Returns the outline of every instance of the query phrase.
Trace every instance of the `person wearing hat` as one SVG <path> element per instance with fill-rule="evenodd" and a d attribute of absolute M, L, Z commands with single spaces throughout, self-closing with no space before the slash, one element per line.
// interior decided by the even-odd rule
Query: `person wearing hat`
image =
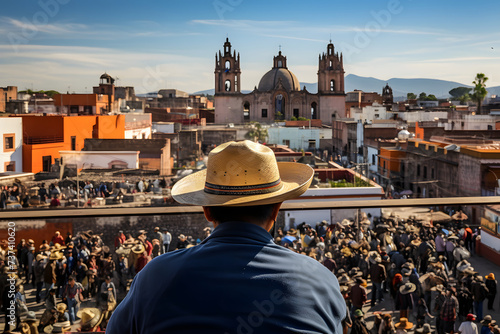
<path fill-rule="evenodd" d="M 409 282 L 404 284 L 400 285 L 396 295 L 395 305 L 395 309 L 400 311 L 400 318 L 408 318 L 409 309 L 412 309 L 414 303 L 413 296 L 413 292 L 415 292 L 416 288 L 415 284 Z"/>
<path fill-rule="evenodd" d="M 396 334 L 404 334 L 409 332 L 407 331 L 413 327 L 413 323 L 409 322 L 408 319 L 409 318 L 403 317 L 401 318 L 400 318 L 399 322 L 395 324 L 396 332 Z"/>
<path fill-rule="evenodd" d="M 482 326 L 481 327 L 480 334 L 491 334 L 490 323 L 491 325 L 492 320 L 493 320 L 491 315 L 486 315 L 480 322 Z"/>
<path fill-rule="evenodd" d="M 455 295 L 455 290 L 452 288 L 448 288 L 446 292 L 445 299 L 441 308 L 440 315 L 441 321 L 441 325 L 443 329 L 443 332 L 448 334 L 454 332 L 454 325 L 459 308 L 459 303 Z"/>
<path fill-rule="evenodd" d="M 487 297 L 488 301 L 487 304 L 488 310 L 493 310 L 494 312 L 493 305 L 497 292 L 497 281 L 495 277 L 494 273 L 491 273 L 486 276 L 485 277 L 486 281 L 485 283 L 487 290 L 488 288 L 488 293 Z"/>
<path fill-rule="evenodd" d="M 333 256 L 331 252 L 327 252 L 324 256 L 325 258 L 322 264 L 332 272 L 335 272 L 337 268 L 337 264 L 336 263 L 334 259 L 333 261 Z"/>
<path fill-rule="evenodd" d="M 159 246 L 160 254 L 162 254 L 164 253 L 163 246 L 163 235 L 160 231 L 160 229 L 158 226 L 154 228 L 153 237 L 151 238 L 156 239 L 160 242 L 159 243 L 160 247 Z"/>
<path fill-rule="evenodd" d="M 370 267 L 369 271 L 372 283 L 372 289 L 371 306 L 373 307 L 377 301 L 381 302 L 384 301 L 383 294 L 382 285 L 383 281 L 387 278 L 385 267 L 382 263 L 381 255 L 376 252 L 371 252 L 369 259 L 370 263 Z"/>
<path fill-rule="evenodd" d="M 473 322 L 476 320 L 476 316 L 473 314 L 469 313 L 466 317 L 466 321 L 462 322 L 463 323 L 459 326 L 458 333 L 469 334 L 478 334 L 478 330 L 477 325 Z"/>
<path fill-rule="evenodd" d="M 482 321 L 483 315 L 483 303 L 489 293 L 488 289 L 483 281 L 483 277 L 478 275 L 472 282 L 471 287 L 471 292 L 473 297 L 474 303 L 474 311 L 478 319 Z"/>
<path fill-rule="evenodd" d="M 355 284 L 351 286 L 351 287 L 349 295 L 351 302 L 352 306 L 351 307 L 351 313 L 353 314 L 355 310 L 360 309 L 362 309 L 363 305 L 366 303 L 367 299 L 367 293 L 366 289 L 363 285 L 364 281 L 361 277 L 357 277 L 356 279 L 355 277 Z"/>
<path fill-rule="evenodd" d="M 187 248 L 187 247 L 189 244 L 188 238 L 183 234 L 180 234 L 178 237 L 178 239 L 176 249 L 182 249 Z"/>
<path fill-rule="evenodd" d="M 350 334 L 369 334 L 370 332 L 367 327 L 367 325 L 363 317 L 364 315 L 363 311 L 360 309 L 356 309 L 353 313 L 353 317 L 354 317 L 352 326 Z"/>
<path fill-rule="evenodd" d="M 97 308 L 84 308 L 78 312 L 77 317 L 81 318 L 80 327 L 80 332 L 91 332 L 100 331 L 99 325 L 101 324 L 103 317 L 102 312 Z"/>
<path fill-rule="evenodd" d="M 35 281 L 34 280 L 36 287 L 36 303 L 39 303 L 41 301 L 42 297 L 41 293 L 43 288 L 44 282 L 44 272 L 46 264 L 45 260 L 47 257 L 41 253 L 36 255 L 35 260 L 33 265 L 33 269 Z"/>
<path fill-rule="evenodd" d="M 206 169 L 187 176 L 176 183 L 172 190 L 173 197 L 178 203 L 202 206 L 206 217 L 215 227 L 213 233 L 199 245 L 160 256 L 146 266 L 136 277 L 126 298 L 118 305 L 107 326 L 107 333 L 160 333 L 180 331 L 187 333 L 261 332 L 270 333 L 292 328 L 297 332 L 341 333 L 342 329 L 341 320 L 345 317 L 346 307 L 336 277 L 325 267 L 317 261 L 275 244 L 270 233 L 283 201 L 298 197 L 308 189 L 314 175 L 313 169 L 304 164 L 289 162 L 277 162 L 271 148 L 249 141 L 223 143 L 211 151 L 208 157 Z"/>
<path fill-rule="evenodd" d="M 38 328 L 36 315 L 34 311 L 29 311 L 25 317 L 24 318 L 22 323 L 21 324 L 21 333 L 38 334 Z"/>

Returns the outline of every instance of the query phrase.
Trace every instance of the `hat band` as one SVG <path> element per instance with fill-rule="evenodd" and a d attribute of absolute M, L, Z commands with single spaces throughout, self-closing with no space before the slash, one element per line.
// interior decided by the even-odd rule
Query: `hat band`
<path fill-rule="evenodd" d="M 281 179 L 279 178 L 278 180 L 269 183 L 245 186 L 231 186 L 219 185 L 206 182 L 204 190 L 206 193 L 218 195 L 250 195 L 265 194 L 274 192 L 279 191 L 282 187 Z"/>

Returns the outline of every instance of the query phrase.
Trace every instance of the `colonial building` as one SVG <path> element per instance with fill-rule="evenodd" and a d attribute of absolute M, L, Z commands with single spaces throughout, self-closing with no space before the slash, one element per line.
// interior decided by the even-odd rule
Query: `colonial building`
<path fill-rule="evenodd" d="M 319 55 L 318 74 L 318 93 L 314 94 L 307 91 L 305 87 L 301 90 L 299 79 L 287 68 L 287 59 L 280 50 L 278 55 L 273 58 L 273 67 L 261 79 L 259 83 L 250 94 L 241 94 L 241 82 L 240 55 L 233 51 L 230 43 L 227 38 L 222 50 L 215 57 L 215 123 L 233 123 L 240 124 L 251 121 L 257 121 L 263 123 L 271 123 L 277 120 L 289 120 L 301 117 L 309 119 L 320 119 L 323 123 L 331 124 L 334 119 L 345 117 L 344 71 L 342 54 L 335 53 L 334 46 L 331 42 L 327 45 L 327 52 Z"/>

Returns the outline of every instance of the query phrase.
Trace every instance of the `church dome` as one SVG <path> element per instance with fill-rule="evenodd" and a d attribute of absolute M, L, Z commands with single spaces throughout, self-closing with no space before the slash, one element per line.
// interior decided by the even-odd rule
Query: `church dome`
<path fill-rule="evenodd" d="M 258 91 L 269 91 L 275 88 L 280 79 L 284 88 L 287 92 L 292 91 L 300 91 L 300 85 L 298 80 L 296 76 L 289 70 L 285 68 L 273 68 L 264 75 L 261 79 L 258 86 Z"/>

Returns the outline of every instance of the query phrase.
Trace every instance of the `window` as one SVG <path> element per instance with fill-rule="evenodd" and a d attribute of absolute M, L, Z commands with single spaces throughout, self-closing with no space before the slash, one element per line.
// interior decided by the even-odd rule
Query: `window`
<path fill-rule="evenodd" d="M 11 134 L 4 134 L 3 137 L 4 146 L 3 149 L 4 152 L 8 152 L 15 151 L 15 134 L 9 133 Z"/>
<path fill-rule="evenodd" d="M 335 91 L 335 81 L 332 79 L 330 82 L 330 91 Z"/>
<path fill-rule="evenodd" d="M 372 155 L 372 165 L 375 165 L 376 163 L 375 159 L 375 155 Z"/>
<path fill-rule="evenodd" d="M 427 166 L 424 166 L 423 169 L 423 178 L 426 179 L 427 177 Z"/>
<path fill-rule="evenodd" d="M 278 62 L 278 66 L 279 68 L 283 67 L 282 61 L 280 59 Z"/>
<path fill-rule="evenodd" d="M 229 60 L 226 60 L 225 63 L 225 68 L 226 70 L 230 70 L 231 66 L 231 64 Z"/>
<path fill-rule="evenodd" d="M 72 136 L 71 139 L 71 150 L 74 150 L 72 151 L 76 150 L 76 136 Z"/>
<path fill-rule="evenodd" d="M 420 176 L 420 166 L 418 163 L 417 168 L 417 177 Z"/>
<path fill-rule="evenodd" d="M 235 84 L 235 91 L 238 91 L 238 78 L 239 77 L 235 76 L 235 82 L 234 80 Z"/>
<path fill-rule="evenodd" d="M 142 133 L 142 139 L 146 139 L 146 133 Z"/>
<path fill-rule="evenodd" d="M 244 120 L 246 121 L 250 120 L 250 104 L 249 102 L 245 102 L 243 108 Z"/>
<path fill-rule="evenodd" d="M 225 83 L 225 91 L 228 92 L 231 90 L 231 84 L 230 80 L 226 80 Z"/>
<path fill-rule="evenodd" d="M 309 145 L 308 146 L 309 149 L 313 149 L 316 148 L 316 140 L 309 139 L 308 142 Z"/>
<path fill-rule="evenodd" d="M 317 110 L 317 103 L 315 102 L 314 101 L 311 105 L 311 119 L 318 119 Z"/>
<path fill-rule="evenodd" d="M 267 118 L 268 116 L 268 110 L 266 109 L 262 109 L 261 113 L 261 117 L 263 118 Z"/>
<path fill-rule="evenodd" d="M 42 167 L 44 172 L 50 172 L 52 161 L 52 160 L 51 156 L 43 156 L 42 159 Z"/>
<path fill-rule="evenodd" d="M 15 172 L 15 162 L 11 161 L 12 162 L 5 162 L 4 166 L 4 170 L 7 172 Z"/>
<path fill-rule="evenodd" d="M 435 175 L 435 171 L 433 167 L 431 170 L 431 178 L 434 179 Z"/>
<path fill-rule="evenodd" d="M 293 111 L 293 117 L 298 118 L 299 116 L 299 110 L 298 108 L 294 108 Z"/>
<path fill-rule="evenodd" d="M 330 59 L 329 65 L 330 69 L 333 68 L 333 64 L 331 60 Z"/>
<path fill-rule="evenodd" d="M 288 140 L 284 139 L 283 141 L 283 145 L 285 145 L 289 147 L 290 147 L 290 140 Z"/>

